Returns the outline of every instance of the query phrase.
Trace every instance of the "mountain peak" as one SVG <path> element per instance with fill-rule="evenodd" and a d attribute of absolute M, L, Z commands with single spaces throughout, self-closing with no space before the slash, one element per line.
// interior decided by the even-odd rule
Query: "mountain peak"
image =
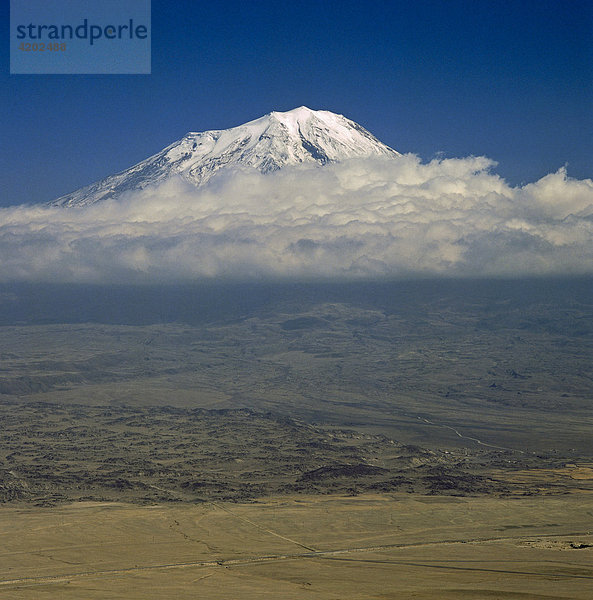
<path fill-rule="evenodd" d="M 400 154 L 382 143 L 363 127 L 341 115 L 322 110 L 314 110 L 302 106 L 285 112 L 274 111 L 260 118 L 230 129 L 188 133 L 180 140 L 127 170 L 85 187 L 60 198 L 50 204 L 57 206 L 82 206 L 118 196 L 127 191 L 138 190 L 160 183 L 174 176 L 180 176 L 196 186 L 202 186 L 218 174 L 235 170 L 255 169 L 263 174 L 279 170 L 288 165 L 311 164 L 322 165 L 354 158 L 383 157 L 396 157 Z"/>
<path fill-rule="evenodd" d="M 277 111 L 273 111 L 269 114 L 281 119 L 281 118 L 285 117 L 290 118 L 299 118 L 304 119 L 308 118 L 317 113 L 322 112 L 329 112 L 327 111 L 315 111 L 303 105 L 285 112 Z"/>
<path fill-rule="evenodd" d="M 277 111 L 273 111 L 266 116 L 277 120 L 287 125 L 291 125 L 295 123 L 301 123 L 313 118 L 321 118 L 321 113 L 334 114 L 327 111 L 318 111 L 310 109 L 304 105 L 284 112 Z"/>

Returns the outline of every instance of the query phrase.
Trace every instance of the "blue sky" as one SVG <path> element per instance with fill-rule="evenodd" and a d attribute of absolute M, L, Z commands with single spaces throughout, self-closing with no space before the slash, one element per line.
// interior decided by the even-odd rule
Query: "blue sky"
<path fill-rule="evenodd" d="M 0 93 L 0 205 L 47 201 L 134 164 L 191 131 L 231 127 L 274 110 L 288 110 L 300 105 L 341 113 L 363 125 L 383 141 L 401 152 L 415 152 L 426 161 L 441 152 L 448 157 L 484 155 L 499 162 L 496 171 L 514 185 L 534 181 L 566 164 L 569 176 L 582 179 L 593 175 L 593 3 L 588 0 L 473 0 L 368 2 L 299 1 L 291 4 L 266 1 L 238 2 L 152 1 L 152 75 L 9 75 L 8 43 L 3 44 Z M 1 19 L 4 39 L 8 39 L 9 3 L 3 1 Z"/>

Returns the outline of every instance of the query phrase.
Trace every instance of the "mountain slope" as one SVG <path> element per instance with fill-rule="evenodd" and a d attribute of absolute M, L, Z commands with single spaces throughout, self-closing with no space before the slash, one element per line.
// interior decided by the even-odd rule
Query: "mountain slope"
<path fill-rule="evenodd" d="M 186 134 L 183 138 L 154 155 L 128 169 L 66 195 L 50 203 L 55 206 L 85 206 L 110 198 L 115 198 L 127 191 L 140 189 L 162 182 L 171 177 L 178 175 L 197 186 L 205 184 L 216 174 L 227 171 L 253 168 L 264 174 L 278 170 L 285 166 L 306 163 L 315 163 L 322 165 L 354 158 L 375 157 L 396 157 L 401 155 L 382 143 L 361 126 L 343 116 L 327 111 L 316 111 L 303 107 L 286 112 L 272 112 L 265 116 L 234 128 Z"/>

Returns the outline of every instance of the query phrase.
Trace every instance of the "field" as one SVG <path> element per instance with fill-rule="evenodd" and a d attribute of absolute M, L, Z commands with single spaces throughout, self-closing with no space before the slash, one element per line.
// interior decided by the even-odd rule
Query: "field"
<path fill-rule="evenodd" d="M 1 598 L 589 598 L 593 575 L 593 288 L 590 281 L 567 281 L 463 283 L 412 282 L 407 285 L 176 290 L 141 290 L 81 290 L 69 309 L 64 290 L 0 290 L 0 464 Z"/>

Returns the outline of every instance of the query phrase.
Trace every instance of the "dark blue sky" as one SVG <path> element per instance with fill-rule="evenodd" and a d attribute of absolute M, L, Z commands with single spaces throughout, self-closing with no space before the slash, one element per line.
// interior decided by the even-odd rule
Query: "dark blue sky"
<path fill-rule="evenodd" d="M 127 167 L 156 152 L 190 131 L 232 127 L 274 110 L 287 110 L 302 105 L 341 113 L 363 125 L 383 141 L 401 152 L 415 152 L 427 161 L 441 151 L 446 156 L 485 155 L 499 162 L 497 172 L 513 184 L 528 183 L 568 163 L 568 175 L 578 178 L 593 177 L 593 3 L 589 0 L 469 0 L 366 2 L 301 0 L 290 4 L 265 0 L 248 2 L 152 1 L 152 75 L 112 76 L 9 75 L 8 43 L 2 44 L 1 90 L 0 205 L 47 201 Z M 8 40 L 9 2 L 2 2 L 1 22 L 4 39 Z"/>

